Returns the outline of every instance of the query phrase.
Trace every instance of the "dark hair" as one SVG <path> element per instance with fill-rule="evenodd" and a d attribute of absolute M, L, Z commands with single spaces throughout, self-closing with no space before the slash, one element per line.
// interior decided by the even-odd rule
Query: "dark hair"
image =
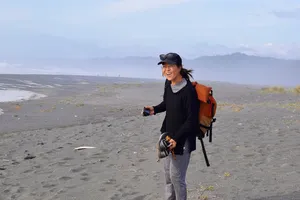
<path fill-rule="evenodd" d="M 193 70 L 191 69 L 186 69 L 182 67 L 184 66 L 181 66 L 181 68 L 180 73 L 182 77 L 188 80 L 190 80 L 190 77 L 193 78 L 192 74 Z"/>

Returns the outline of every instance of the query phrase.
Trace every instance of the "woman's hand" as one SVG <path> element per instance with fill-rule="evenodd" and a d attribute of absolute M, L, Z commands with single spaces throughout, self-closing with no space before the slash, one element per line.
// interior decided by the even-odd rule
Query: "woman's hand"
<path fill-rule="evenodd" d="M 150 113 L 148 114 L 153 115 L 154 115 L 154 107 L 152 106 L 146 106 L 144 107 L 150 111 Z"/>
<path fill-rule="evenodd" d="M 170 151 L 171 150 L 175 148 L 177 144 L 175 140 L 171 139 L 169 141 L 170 145 L 169 149 L 170 147 Z"/>

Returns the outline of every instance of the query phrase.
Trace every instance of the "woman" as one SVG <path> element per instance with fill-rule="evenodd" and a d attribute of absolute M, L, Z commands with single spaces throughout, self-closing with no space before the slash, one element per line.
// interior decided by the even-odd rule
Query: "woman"
<path fill-rule="evenodd" d="M 174 150 L 176 158 L 174 160 L 171 153 L 164 159 L 165 181 L 165 195 L 167 200 L 186 200 L 187 196 L 186 183 L 185 178 L 190 159 L 190 155 L 192 151 L 196 150 L 196 132 L 198 129 L 198 115 L 199 107 L 196 92 L 190 81 L 191 74 L 192 70 L 183 69 L 181 57 L 175 53 L 169 53 L 160 55 L 161 60 L 158 65 L 162 64 L 162 73 L 166 78 L 166 82 L 163 100 L 159 105 L 153 106 L 146 106 L 146 109 L 150 110 L 150 115 L 154 115 L 166 111 L 166 115 L 161 128 L 161 133 L 168 132 L 171 138 L 170 143 L 170 150 Z"/>

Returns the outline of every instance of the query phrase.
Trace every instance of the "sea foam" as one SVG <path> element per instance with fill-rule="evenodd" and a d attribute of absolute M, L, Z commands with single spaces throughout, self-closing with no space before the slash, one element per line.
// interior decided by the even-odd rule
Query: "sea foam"
<path fill-rule="evenodd" d="M 46 95 L 33 92 L 24 90 L 21 90 L 9 89 L 7 90 L 0 90 L 0 102 L 13 102 L 29 100 L 38 99 L 46 97 Z"/>

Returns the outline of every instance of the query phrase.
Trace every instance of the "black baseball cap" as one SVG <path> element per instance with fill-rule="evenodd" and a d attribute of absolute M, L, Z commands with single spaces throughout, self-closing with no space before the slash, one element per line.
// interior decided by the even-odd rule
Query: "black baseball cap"
<path fill-rule="evenodd" d="M 162 54 L 159 56 L 161 61 L 157 64 L 159 65 L 164 63 L 173 64 L 180 65 L 178 66 L 182 65 L 182 60 L 180 56 L 176 53 L 169 53 L 165 54 Z"/>

